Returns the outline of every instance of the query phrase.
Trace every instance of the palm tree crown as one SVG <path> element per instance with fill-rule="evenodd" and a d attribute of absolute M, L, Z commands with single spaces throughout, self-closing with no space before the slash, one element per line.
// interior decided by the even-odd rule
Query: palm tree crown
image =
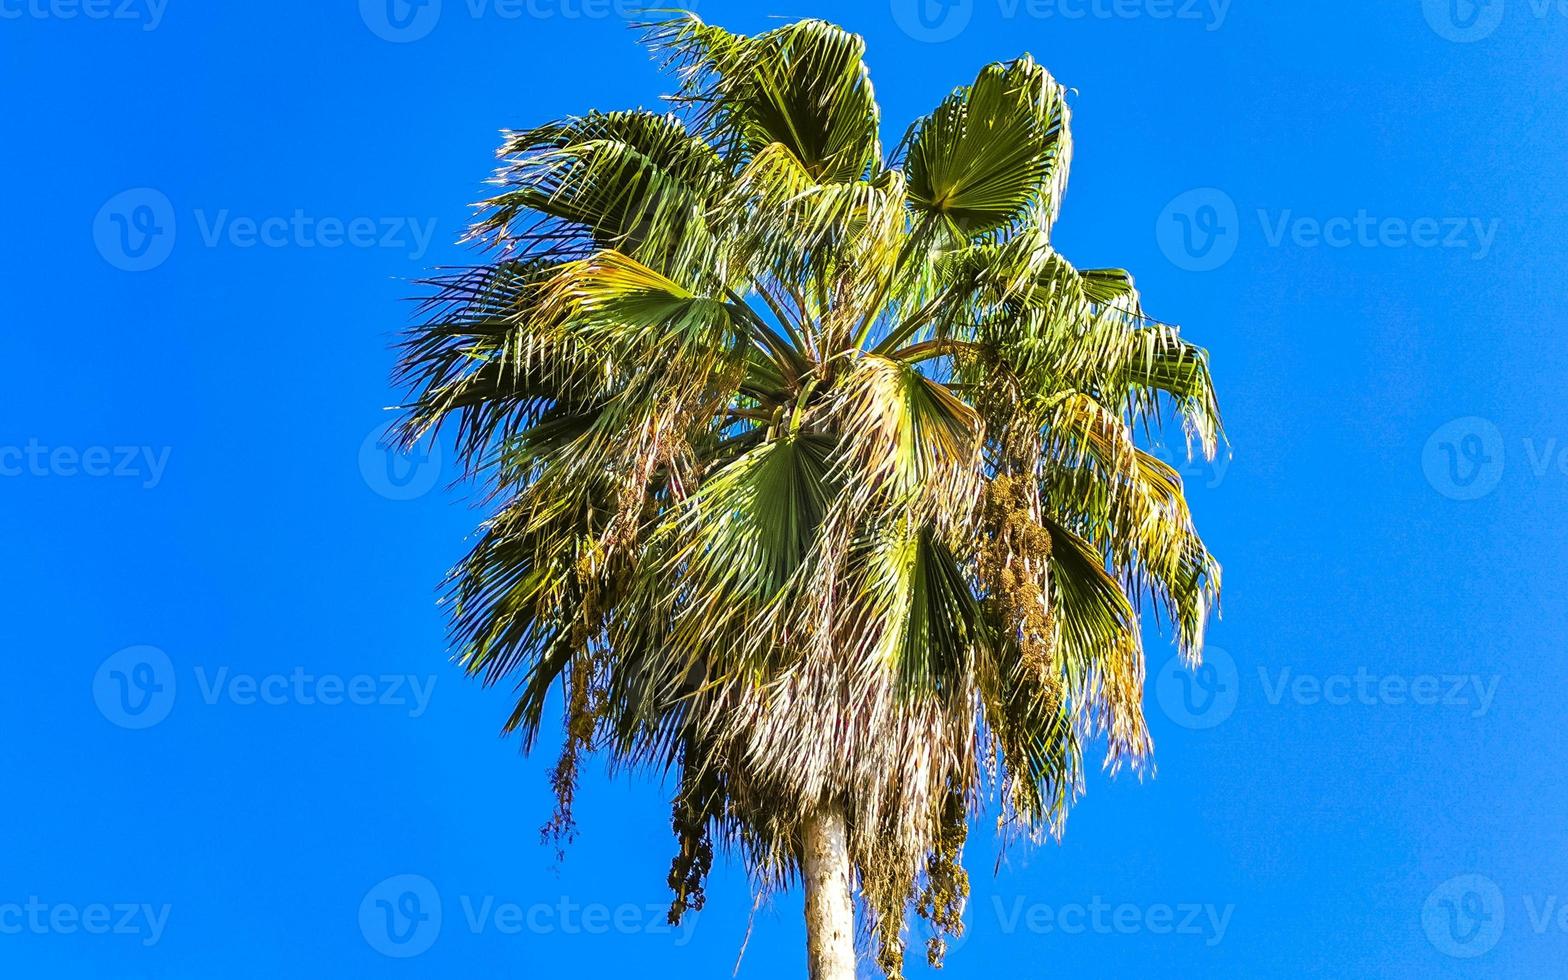
<path fill-rule="evenodd" d="M 565 747 L 552 776 L 561 801 L 551 829 L 568 838 L 577 767 L 584 753 L 677 775 L 673 915 L 699 907 L 715 844 L 740 855 L 761 889 L 783 887 L 801 875 L 802 828 L 820 813 L 838 814 L 882 968 L 899 973 L 907 910 L 925 915 L 940 937 L 956 929 L 968 887 L 960 861 L 969 816 L 994 802 L 1003 834 L 1055 832 L 1081 786 L 1084 743 L 1103 738 L 1109 767 L 1145 765 L 1152 746 L 1142 713 L 1141 608 L 1150 603 L 1194 664 L 1220 572 L 1192 525 L 1178 473 L 1139 446 L 1133 434 L 1179 415 L 1189 442 L 1211 458 L 1222 436 L 1205 353 L 1145 314 L 1125 270 L 1077 270 L 1050 246 L 1072 156 L 1066 91 L 1029 57 L 987 66 L 885 151 L 862 38 L 815 19 L 744 37 L 682 14 L 647 26 L 647 39 L 679 81 L 672 112 L 595 112 L 506 135 L 497 184 L 473 231 L 496 250 L 488 264 L 438 278 L 426 319 L 402 346 L 401 381 L 414 392 L 401 432 L 409 443 L 450 421 L 465 470 L 493 495 L 494 512 L 449 581 L 455 646 L 469 672 L 519 685 L 508 727 L 534 744 L 553 689 L 565 696 Z"/>

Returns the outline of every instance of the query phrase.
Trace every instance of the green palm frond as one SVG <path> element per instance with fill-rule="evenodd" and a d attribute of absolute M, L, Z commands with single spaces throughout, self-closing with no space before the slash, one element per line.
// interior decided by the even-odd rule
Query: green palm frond
<path fill-rule="evenodd" d="M 822 184 L 859 180 L 879 156 L 879 110 L 864 61 L 865 40 L 823 20 L 805 20 L 747 38 L 703 23 L 694 14 L 685 14 L 651 25 L 646 41 L 679 72 L 683 86 L 675 101 L 694 110 L 703 134 L 721 148 L 750 157 L 771 143 L 781 145 Z"/>
<path fill-rule="evenodd" d="M 504 164 L 494 180 L 504 191 L 484 203 L 484 214 L 470 232 L 474 238 L 496 240 L 536 255 L 573 255 L 589 247 L 617 250 L 679 276 L 711 258 L 706 216 L 720 171 L 720 159 L 709 144 L 689 133 L 678 118 L 639 110 L 590 115 L 508 135 L 500 153 Z"/>
<path fill-rule="evenodd" d="M 1018 225 L 1028 219 L 1047 233 L 1059 212 L 1070 165 L 1071 147 L 1066 91 L 1028 56 L 1011 63 L 986 66 L 972 84 L 957 91 L 910 131 L 905 164 L 912 198 L 922 212 L 941 217 L 965 238 L 974 238 Z"/>

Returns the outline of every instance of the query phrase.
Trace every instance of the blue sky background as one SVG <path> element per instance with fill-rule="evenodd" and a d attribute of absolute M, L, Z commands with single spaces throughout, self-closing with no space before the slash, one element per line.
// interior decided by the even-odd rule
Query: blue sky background
<path fill-rule="evenodd" d="M 75 977 L 728 975 L 748 928 L 750 893 L 734 864 L 716 870 L 709 907 L 685 935 L 661 931 L 671 840 L 663 786 L 589 778 L 579 809 L 582 837 L 561 867 L 541 845 L 551 747 L 530 760 L 497 736 L 508 693 L 478 688 L 447 665 L 434 587 L 478 518 L 440 459 L 390 471 L 376 444 L 408 277 L 471 257 L 453 243 L 491 165 L 498 132 L 586 109 L 651 105 L 666 88 L 611 0 L 457 0 L 389 13 L 384 0 L 229 4 L 166 0 L 0 0 L 2 361 L 12 369 L 0 391 L 0 538 L 5 544 L 0 692 L 0 975 Z M 948 5 L 703 2 L 708 19 L 749 32 L 780 16 L 826 15 L 865 35 L 890 139 L 986 62 L 1030 51 L 1075 90 L 1076 164 L 1057 243 L 1080 266 L 1124 265 L 1136 272 L 1149 309 L 1211 349 L 1235 457 L 1187 469 L 1192 506 L 1227 575 L 1211 670 L 1191 681 L 1164 671 L 1172 648 L 1151 636 L 1148 706 L 1160 767 L 1155 780 L 1093 777 L 1061 843 L 996 855 L 986 828 L 972 836 L 972 927 L 945 976 L 1527 976 L 1558 972 L 1568 950 L 1568 748 L 1562 737 L 1568 487 L 1562 232 L 1568 213 L 1568 14 L 1535 0 L 1265 3 L 1254 0 L 966 0 Z M 758 909 L 741 977 L 804 974 L 797 896 Z"/>

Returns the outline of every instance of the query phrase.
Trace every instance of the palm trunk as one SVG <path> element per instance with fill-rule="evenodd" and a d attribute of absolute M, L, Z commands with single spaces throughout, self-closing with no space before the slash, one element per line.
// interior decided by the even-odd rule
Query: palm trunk
<path fill-rule="evenodd" d="M 855 980 L 856 964 L 853 933 L 854 921 L 850 883 L 851 865 L 848 848 L 846 819 L 841 811 L 825 810 L 810 818 L 804 823 L 802 865 L 805 893 L 809 980 Z"/>

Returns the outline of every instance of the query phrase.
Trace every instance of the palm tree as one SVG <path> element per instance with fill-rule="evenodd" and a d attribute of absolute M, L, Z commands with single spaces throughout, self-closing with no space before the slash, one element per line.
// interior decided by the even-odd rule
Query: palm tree
<path fill-rule="evenodd" d="M 909 911 L 929 919 L 933 963 L 957 930 L 969 885 L 960 861 L 970 817 L 994 805 L 1002 840 L 1056 833 L 1082 785 L 1084 743 L 1103 739 L 1108 768 L 1145 766 L 1152 746 L 1142 713 L 1141 607 L 1149 602 L 1194 664 L 1220 571 L 1193 528 L 1178 473 L 1136 444 L 1133 432 L 1181 416 L 1189 443 L 1212 457 L 1221 433 L 1205 352 L 1146 314 L 1125 270 L 1075 270 L 1049 243 L 1067 180 L 1071 147 L 1067 93 L 1030 57 L 987 66 L 885 151 L 862 38 L 814 19 L 743 37 L 680 13 L 643 27 L 678 84 L 672 112 L 593 112 L 506 135 L 497 180 L 473 230 L 492 261 L 434 279 L 426 317 L 403 345 L 399 382 L 414 392 L 400 434 L 408 445 L 448 423 L 467 476 L 484 488 L 493 512 L 448 582 L 456 657 L 471 674 L 518 684 L 507 728 L 534 746 L 553 689 L 565 700 L 564 747 L 551 776 L 560 804 L 546 831 L 561 845 L 573 835 L 571 808 L 582 757 L 675 775 L 672 919 L 699 907 L 715 848 L 740 856 L 761 894 L 804 884 L 811 977 L 836 980 L 854 975 L 858 937 L 889 976 L 900 974 Z"/>

